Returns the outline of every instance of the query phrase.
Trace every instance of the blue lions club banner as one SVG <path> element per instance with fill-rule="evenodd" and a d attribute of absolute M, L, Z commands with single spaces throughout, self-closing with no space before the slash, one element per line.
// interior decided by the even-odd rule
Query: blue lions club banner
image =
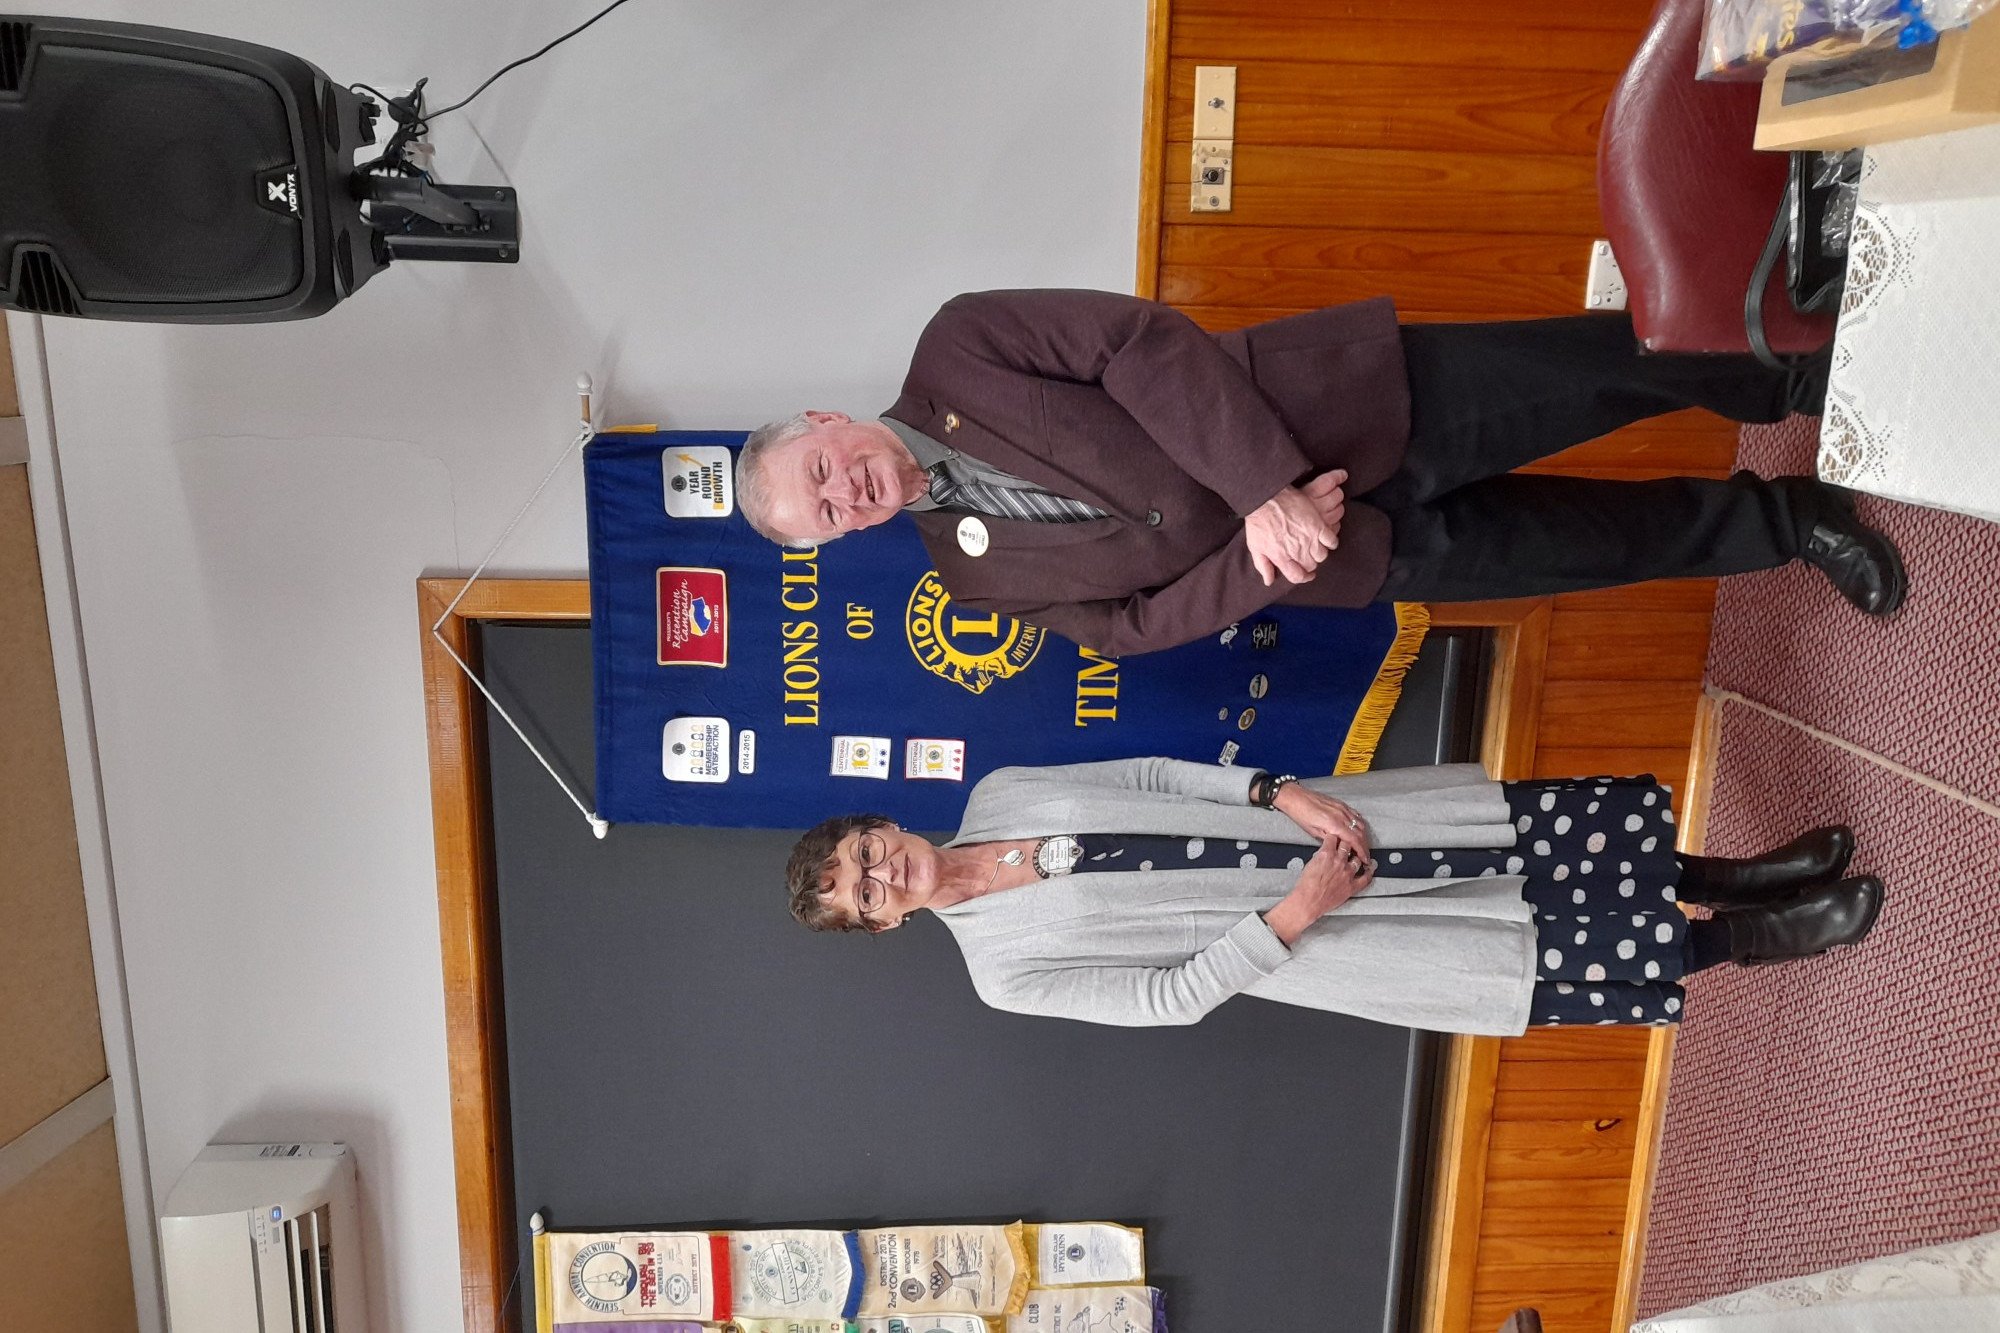
<path fill-rule="evenodd" d="M 1275 609 L 1193 645 L 1124 659 L 1104 657 L 1030 624 L 956 605 L 934 574 L 914 525 L 897 520 L 812 550 L 786 550 L 758 536 L 735 509 L 733 463 L 742 432 L 601 433 L 585 450 L 595 688 L 598 813 L 614 822 L 803 828 L 831 814 L 871 810 L 924 830 L 956 827 L 969 786 L 995 768 L 1157 755 L 1316 774 L 1363 769 L 1421 635 L 1420 611 L 1379 606 L 1357 611 Z"/>

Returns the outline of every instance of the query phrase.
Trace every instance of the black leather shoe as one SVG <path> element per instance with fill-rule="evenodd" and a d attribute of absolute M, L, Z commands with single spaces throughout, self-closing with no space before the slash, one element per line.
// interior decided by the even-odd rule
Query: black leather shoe
<path fill-rule="evenodd" d="M 1746 860 L 1681 855 L 1682 872 L 1677 891 L 1680 900 L 1717 908 L 1755 907 L 1774 903 L 1812 886 L 1839 880 L 1855 850 L 1853 830 L 1843 825 L 1818 828 L 1779 848 Z"/>
<path fill-rule="evenodd" d="M 1862 523 L 1855 511 L 1852 491 L 1808 478 L 1796 478 L 1795 498 L 1812 505 L 1816 517 L 1801 557 L 1821 571 L 1850 603 L 1868 615 L 1887 617 L 1902 605 L 1907 591 L 1907 574 L 1900 554 L 1888 537 Z M 1804 485 L 1811 487 L 1811 494 L 1801 494 Z"/>
<path fill-rule="evenodd" d="M 1879 914 L 1885 891 L 1881 880 L 1865 875 L 1808 891 L 1777 905 L 1737 909 L 1719 914 L 1729 930 L 1731 961 L 1744 965 L 1768 964 L 1815 956 L 1835 947 L 1855 944 L 1868 934 Z"/>

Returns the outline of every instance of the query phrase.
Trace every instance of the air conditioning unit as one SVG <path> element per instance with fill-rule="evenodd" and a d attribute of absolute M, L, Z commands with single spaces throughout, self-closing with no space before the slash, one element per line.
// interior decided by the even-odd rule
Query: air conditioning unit
<path fill-rule="evenodd" d="M 343 1143 L 283 1144 L 212 1144 L 201 1152 L 169 1194 L 160 1222 L 169 1322 L 173 1333 L 363 1333 L 354 1159 Z"/>

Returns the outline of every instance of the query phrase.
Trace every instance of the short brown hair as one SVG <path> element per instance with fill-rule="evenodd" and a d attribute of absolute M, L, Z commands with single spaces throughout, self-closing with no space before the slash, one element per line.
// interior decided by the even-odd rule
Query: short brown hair
<path fill-rule="evenodd" d="M 816 424 L 803 412 L 788 418 L 769 423 L 752 432 L 738 451 L 734 472 L 737 508 L 756 532 L 774 542 L 795 549 L 810 549 L 822 543 L 797 538 L 777 531 L 769 521 L 770 498 L 768 469 L 770 452 L 811 432 Z M 823 539 L 830 541 L 840 534 Z"/>
<path fill-rule="evenodd" d="M 790 911 L 797 921 L 814 931 L 848 931 L 866 929 L 864 924 L 829 905 L 822 892 L 822 879 L 834 869 L 837 846 L 848 834 L 890 826 L 894 822 L 885 816 L 870 814 L 851 814 L 828 818 L 807 832 L 795 845 L 785 869 Z"/>

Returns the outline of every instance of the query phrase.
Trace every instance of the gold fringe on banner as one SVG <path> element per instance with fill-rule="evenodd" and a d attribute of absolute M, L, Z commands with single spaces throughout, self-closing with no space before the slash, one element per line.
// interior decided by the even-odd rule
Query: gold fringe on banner
<path fill-rule="evenodd" d="M 1394 639 L 1352 722 L 1333 773 L 1338 776 L 1367 772 L 1387 724 L 1399 698 L 1408 672 L 1417 658 L 1431 622 L 1427 608 L 1420 603 L 1394 603 L 1398 629 Z"/>
<path fill-rule="evenodd" d="M 553 1295 L 551 1275 L 550 1235 L 537 1224 L 532 1237 L 535 1312 L 534 1327 L 537 1333 L 553 1333 L 554 1324 Z M 536 1214 L 532 1222 L 539 1223 L 540 1215 Z"/>

